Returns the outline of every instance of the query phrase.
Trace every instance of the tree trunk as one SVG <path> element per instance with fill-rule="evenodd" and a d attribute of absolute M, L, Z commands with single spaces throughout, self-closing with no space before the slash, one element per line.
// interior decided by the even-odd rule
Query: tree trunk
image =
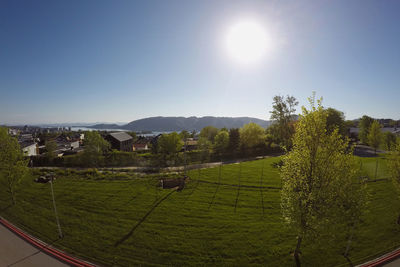
<path fill-rule="evenodd" d="M 296 264 L 297 267 L 300 267 L 301 265 L 299 254 L 301 253 L 300 250 L 300 248 L 302 240 L 302 236 L 298 236 L 297 241 L 297 243 L 296 248 L 294 252 L 294 256 Z"/>

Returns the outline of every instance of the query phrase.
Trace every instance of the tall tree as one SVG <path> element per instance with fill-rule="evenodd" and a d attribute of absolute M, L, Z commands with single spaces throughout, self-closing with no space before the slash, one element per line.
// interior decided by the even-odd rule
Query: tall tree
<path fill-rule="evenodd" d="M 388 161 L 388 165 L 392 180 L 393 183 L 400 197 L 400 143 L 398 143 L 393 151 L 389 154 Z M 397 219 L 397 223 L 400 224 L 400 214 L 399 214 Z"/>
<path fill-rule="evenodd" d="M 320 99 L 316 108 L 314 98 L 310 98 L 311 110 L 303 108 L 303 112 L 297 125 L 293 140 L 293 148 L 283 159 L 283 166 L 281 170 L 282 183 L 281 204 L 284 219 L 297 235 L 297 243 L 294 253 L 296 264 L 300 267 L 300 249 L 304 238 L 311 237 L 316 238 L 327 230 L 331 228 L 331 224 L 337 222 L 344 215 L 343 202 L 350 206 L 350 211 L 353 204 L 348 198 L 349 194 L 344 194 L 357 178 L 357 168 L 351 151 L 348 150 L 348 139 L 341 137 L 337 128 L 330 134 L 326 129 L 327 114 L 323 109 Z"/>
<path fill-rule="evenodd" d="M 240 133 L 238 128 L 231 128 L 229 131 L 229 142 L 227 150 L 232 156 L 236 156 L 239 150 L 240 142 Z"/>
<path fill-rule="evenodd" d="M 215 142 L 214 147 L 215 152 L 220 156 L 226 152 L 229 144 L 229 135 L 228 131 L 224 130 L 220 130 L 222 131 L 219 131 L 215 138 Z"/>
<path fill-rule="evenodd" d="M 158 151 L 161 155 L 163 158 L 165 164 L 167 160 L 174 160 L 178 154 L 178 153 L 182 148 L 184 144 L 179 134 L 175 132 L 171 132 L 173 133 L 165 134 L 161 135 L 158 140 Z"/>
<path fill-rule="evenodd" d="M 241 147 L 248 151 L 260 146 L 265 145 L 266 140 L 266 136 L 265 129 L 263 128 L 259 125 L 255 123 L 248 123 L 243 126 L 240 130 L 240 141 Z"/>
<path fill-rule="evenodd" d="M 52 161 L 56 156 L 55 152 L 57 148 L 57 143 L 53 140 L 47 140 L 45 143 L 46 153 L 46 157 L 50 163 Z"/>
<path fill-rule="evenodd" d="M 346 136 L 346 129 L 345 118 L 344 113 L 333 108 L 328 108 L 326 109 L 327 115 L 327 130 L 330 134 L 331 133 L 335 130 L 334 129 L 338 128 L 339 132 L 342 136 Z"/>
<path fill-rule="evenodd" d="M 362 143 L 367 144 L 368 142 L 368 135 L 370 128 L 371 125 L 374 120 L 374 119 L 366 115 L 365 115 L 360 119 L 359 126 L 359 138 Z"/>
<path fill-rule="evenodd" d="M 182 140 L 186 140 L 186 139 L 191 137 L 191 135 L 188 131 L 184 130 L 179 133 L 179 134 Z"/>
<path fill-rule="evenodd" d="M 101 163 L 101 159 L 105 152 L 106 153 L 110 148 L 110 144 L 105 140 L 103 138 L 97 131 L 89 131 L 85 133 L 84 146 L 84 151 L 82 155 L 84 159 L 84 162 L 86 166 L 92 166 L 96 167 Z"/>
<path fill-rule="evenodd" d="M 389 131 L 388 131 L 384 133 L 383 134 L 382 141 L 384 149 L 388 151 L 391 151 L 395 149 L 396 145 L 397 138 L 395 134 Z"/>
<path fill-rule="evenodd" d="M 299 104 L 295 97 L 291 96 L 287 96 L 285 99 L 283 96 L 278 95 L 273 97 L 273 110 L 269 113 L 271 113 L 271 120 L 273 120 L 276 125 L 276 130 L 277 130 L 274 134 L 276 138 L 280 143 L 280 144 L 288 149 L 291 147 L 291 139 L 294 132 L 294 124 L 292 123 L 295 119 L 294 116 L 296 111 L 295 107 Z"/>
<path fill-rule="evenodd" d="M 200 137 L 198 141 L 198 147 L 201 152 L 200 154 L 201 160 L 201 162 L 205 162 L 209 161 L 210 157 L 210 151 L 212 147 L 212 143 L 208 139 L 204 137 Z"/>
<path fill-rule="evenodd" d="M 0 182 L 4 187 L 9 194 L 13 205 L 17 204 L 16 203 L 16 194 L 20 183 L 23 178 L 27 175 L 28 171 L 27 165 L 29 160 L 25 159 L 18 142 L 16 138 L 9 136 L 7 128 L 0 127 Z"/>
<path fill-rule="evenodd" d="M 218 129 L 216 127 L 212 126 L 207 126 L 203 128 L 200 133 L 200 137 L 201 137 L 205 138 L 212 143 L 214 143 L 214 139 L 218 132 Z"/>
<path fill-rule="evenodd" d="M 375 154 L 380 145 L 382 141 L 382 137 L 381 126 L 378 122 L 379 121 L 374 120 L 371 125 L 367 136 L 368 144 L 369 145 L 374 148 L 375 152 Z"/>

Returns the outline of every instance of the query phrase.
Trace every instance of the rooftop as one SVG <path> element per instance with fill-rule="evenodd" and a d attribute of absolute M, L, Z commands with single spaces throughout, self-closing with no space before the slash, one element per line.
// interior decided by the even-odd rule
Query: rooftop
<path fill-rule="evenodd" d="M 116 132 L 114 133 L 113 133 L 108 134 L 117 140 L 121 142 L 133 139 L 133 137 L 125 132 Z"/>

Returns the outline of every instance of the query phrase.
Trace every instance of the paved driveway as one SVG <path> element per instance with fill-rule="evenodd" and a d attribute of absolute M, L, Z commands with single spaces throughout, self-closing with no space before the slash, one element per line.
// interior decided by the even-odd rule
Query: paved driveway
<path fill-rule="evenodd" d="M 49 266 L 53 267 L 62 267 L 69 266 L 46 254 L 19 237 L 2 225 L 0 223 L 0 266 L 15 267 L 45 267 Z"/>

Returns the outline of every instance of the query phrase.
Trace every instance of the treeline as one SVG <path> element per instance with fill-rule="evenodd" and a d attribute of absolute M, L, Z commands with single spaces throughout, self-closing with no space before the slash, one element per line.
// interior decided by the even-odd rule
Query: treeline
<path fill-rule="evenodd" d="M 359 128 L 359 132 L 358 136 L 361 143 L 368 145 L 375 149 L 375 153 L 378 148 L 388 151 L 392 151 L 396 149 L 396 145 L 400 142 L 400 138 L 395 133 L 388 131 L 383 132 L 382 130 L 383 128 L 379 121 L 368 116 L 364 115 L 360 120 L 359 125 L 358 123 Z M 393 124 L 396 125 L 398 124 Z"/>
<path fill-rule="evenodd" d="M 81 153 L 74 155 L 58 157 L 50 150 L 42 157 L 33 157 L 33 166 L 85 167 L 113 167 L 136 166 L 149 166 L 158 167 L 175 166 L 196 163 L 204 163 L 212 161 L 228 160 L 249 157 L 264 155 L 281 152 L 282 150 L 278 144 L 274 143 L 268 131 L 257 124 L 253 123 L 249 123 L 241 128 L 225 129 L 218 129 L 212 126 L 205 127 L 198 135 L 184 131 L 179 133 L 174 132 L 160 136 L 155 144 L 150 145 L 150 150 L 146 152 L 124 152 L 110 149 L 110 144 L 96 131 L 86 132 L 83 146 L 85 150 Z M 189 150 L 188 142 L 196 142 L 194 149 Z"/>
<path fill-rule="evenodd" d="M 84 146 L 84 152 L 75 155 L 60 157 L 55 156 L 50 142 L 46 144 L 47 152 L 45 157 L 33 157 L 33 166 L 87 167 L 113 167 L 136 166 L 157 166 L 161 167 L 182 165 L 187 164 L 231 160 L 280 153 L 292 150 L 292 137 L 295 132 L 298 116 L 295 112 L 298 102 L 294 96 L 274 96 L 273 101 L 273 108 L 269 117 L 273 122 L 271 126 L 266 129 L 255 123 L 246 124 L 241 128 L 221 129 L 211 126 L 204 127 L 199 133 L 184 131 L 179 133 L 175 132 L 164 134 L 150 144 L 150 150 L 143 152 L 124 152 L 111 150 L 109 143 L 105 141 L 103 137 L 104 133 L 93 131 L 85 133 Z M 327 131 L 332 132 L 336 127 L 342 136 L 349 136 L 350 122 L 345 120 L 344 113 L 332 108 L 328 108 L 324 110 L 327 117 Z M 136 140 L 136 135 L 129 132 Z"/>

